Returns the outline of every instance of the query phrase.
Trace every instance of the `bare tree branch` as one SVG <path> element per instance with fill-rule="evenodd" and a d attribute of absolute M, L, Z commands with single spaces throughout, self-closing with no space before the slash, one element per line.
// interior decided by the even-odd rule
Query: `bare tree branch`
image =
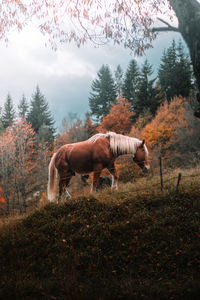
<path fill-rule="evenodd" d="M 158 18 L 158 20 L 165 24 L 166 25 L 168 26 L 166 27 L 154 27 L 152 28 L 152 32 L 171 31 L 180 32 L 178 27 L 175 27 L 171 25 L 167 22 L 160 18 Z"/>

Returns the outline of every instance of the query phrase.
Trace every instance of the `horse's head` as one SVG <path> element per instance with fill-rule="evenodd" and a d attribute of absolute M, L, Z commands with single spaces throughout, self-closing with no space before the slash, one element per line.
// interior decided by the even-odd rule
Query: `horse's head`
<path fill-rule="evenodd" d="M 145 140 L 143 140 L 140 145 L 139 145 L 133 158 L 133 161 L 141 168 L 144 173 L 148 171 L 150 168 L 150 166 L 148 160 L 148 152 L 147 148 L 145 144 Z"/>

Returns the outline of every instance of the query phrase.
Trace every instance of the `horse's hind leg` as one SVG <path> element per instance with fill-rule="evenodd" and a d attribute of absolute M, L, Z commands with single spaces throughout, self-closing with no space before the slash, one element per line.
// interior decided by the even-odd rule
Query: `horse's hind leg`
<path fill-rule="evenodd" d="M 102 166 L 96 166 L 94 170 L 93 178 L 93 182 L 91 188 L 91 194 L 94 190 L 95 193 L 97 185 L 99 180 L 100 174 L 101 176 Z"/>
<path fill-rule="evenodd" d="M 63 172 L 58 175 L 60 175 L 59 186 L 59 195 L 58 202 L 60 202 L 61 198 L 63 193 L 65 192 L 66 197 L 71 197 L 70 193 L 67 191 L 67 187 L 71 179 L 72 175 L 71 173 L 67 172 Z"/>

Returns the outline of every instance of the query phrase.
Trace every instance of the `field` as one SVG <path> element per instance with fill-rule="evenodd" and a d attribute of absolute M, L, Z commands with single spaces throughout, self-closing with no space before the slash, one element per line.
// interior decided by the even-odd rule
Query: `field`
<path fill-rule="evenodd" d="M 190 170 L 177 170 L 164 177 L 164 192 L 160 191 L 159 176 L 143 178 L 133 183 L 121 184 L 119 190 L 111 193 L 110 188 L 92 195 L 88 194 L 74 198 L 58 205 L 54 204 L 41 205 L 26 216 L 7 219 L 2 218 L 0 222 L 0 255 L 1 259 L 0 270 L 0 299 L 149 299 L 199 299 L 200 291 L 200 177 L 199 168 Z M 182 177 L 178 191 L 176 191 L 177 175 L 181 171 Z"/>

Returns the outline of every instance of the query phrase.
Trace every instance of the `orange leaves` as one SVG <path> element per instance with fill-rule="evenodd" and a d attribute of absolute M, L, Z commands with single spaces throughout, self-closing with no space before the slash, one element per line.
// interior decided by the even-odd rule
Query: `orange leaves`
<path fill-rule="evenodd" d="M 102 121 L 100 125 L 97 129 L 99 131 L 114 131 L 117 133 L 128 133 L 130 130 L 132 122 L 130 118 L 134 115 L 131 111 L 131 104 L 124 98 L 121 97 L 117 99 L 117 103 L 113 105 L 111 109 L 109 114 L 107 116 L 103 117 Z"/>
<path fill-rule="evenodd" d="M 0 196 L 0 205 L 3 204 L 3 205 L 6 204 L 6 200 L 4 196 Z"/>
<path fill-rule="evenodd" d="M 3 205 L 6 204 L 6 200 L 3 194 L 3 189 L 0 185 L 0 205 L 3 204 Z"/>
<path fill-rule="evenodd" d="M 89 118 L 86 120 L 85 127 L 89 137 L 95 134 L 96 132 L 97 126 L 95 123 L 94 125 L 90 118 Z"/>
<path fill-rule="evenodd" d="M 69 133 L 64 133 L 66 134 L 63 134 L 59 136 L 58 137 L 56 140 L 55 144 L 55 148 L 57 149 L 61 147 L 61 146 L 65 144 L 70 143 L 70 137 Z"/>
<path fill-rule="evenodd" d="M 146 125 L 142 132 L 143 135 L 148 145 L 153 149 L 158 143 L 158 139 L 161 139 L 162 144 L 165 148 L 169 147 L 174 140 L 177 129 L 182 127 L 186 127 L 187 123 L 185 113 L 186 112 L 184 104 L 185 104 L 185 99 L 181 97 L 177 97 L 172 100 L 170 104 L 167 102 L 160 106 L 154 119 L 150 123 Z"/>

